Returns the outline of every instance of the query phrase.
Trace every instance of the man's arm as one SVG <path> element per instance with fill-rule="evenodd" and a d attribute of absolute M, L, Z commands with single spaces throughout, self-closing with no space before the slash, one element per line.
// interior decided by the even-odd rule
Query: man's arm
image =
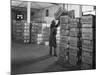
<path fill-rule="evenodd" d="M 58 27 L 60 24 L 60 20 L 59 20 L 55 27 Z"/>

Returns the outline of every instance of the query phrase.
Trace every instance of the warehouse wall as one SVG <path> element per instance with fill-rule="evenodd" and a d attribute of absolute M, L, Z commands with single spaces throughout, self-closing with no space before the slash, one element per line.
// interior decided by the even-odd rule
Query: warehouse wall
<path fill-rule="evenodd" d="M 54 5 L 52 6 L 51 6 L 44 8 L 40 10 L 35 11 L 35 13 L 33 17 L 33 20 L 43 20 L 47 22 L 49 25 L 54 18 L 54 14 L 56 13 L 60 6 Z M 47 18 L 46 14 L 46 10 L 50 11 L 49 12 L 49 16 Z"/>
<path fill-rule="evenodd" d="M 31 19 L 32 21 L 37 20 L 43 20 L 43 15 L 42 17 L 43 10 L 37 9 L 38 10 L 34 10 L 34 14 L 35 15 L 31 16 Z"/>
<path fill-rule="evenodd" d="M 43 11 L 42 15 L 44 16 L 44 20 L 48 21 L 46 22 L 50 24 L 52 20 L 53 18 L 54 20 L 54 14 L 56 13 L 60 6 L 54 5 L 43 9 Z M 46 9 L 47 11 L 48 9 L 49 13 L 48 18 L 46 15 Z"/>
<path fill-rule="evenodd" d="M 11 18 L 12 16 L 12 20 L 16 20 L 16 15 L 18 11 L 19 11 L 21 10 L 15 9 L 13 8 L 11 11 L 11 16 L 12 14 Z M 23 15 L 24 15 L 24 20 L 27 20 L 27 12 L 22 10 L 23 11 L 21 11 Z"/>
<path fill-rule="evenodd" d="M 54 17 L 54 13 L 59 9 L 59 6 L 55 5 L 51 6 L 46 8 L 44 8 L 43 12 L 43 16 L 46 17 L 46 10 L 50 11 L 49 12 L 49 16 L 47 17 Z"/>
<path fill-rule="evenodd" d="M 51 6 L 41 9 L 32 9 L 31 12 L 31 21 L 38 20 L 43 20 L 50 24 L 52 20 L 53 18 L 54 20 L 54 14 L 56 13 L 60 6 L 54 5 L 52 6 Z M 22 11 L 22 12 L 24 16 L 24 20 L 27 20 L 27 10 L 25 9 L 26 10 L 21 10 L 21 8 L 17 7 L 15 8 L 17 9 L 13 8 L 12 11 L 12 20 L 15 20 L 16 18 L 16 12 L 18 11 Z M 49 16 L 47 18 L 46 14 L 46 10 L 50 11 L 49 12 Z"/>
<path fill-rule="evenodd" d="M 14 20 L 16 19 L 16 15 L 18 11 L 21 11 L 24 16 L 24 20 L 27 20 L 27 12 L 26 8 L 13 7 L 12 6 L 11 12 L 11 16 L 12 14 L 11 19 Z M 34 20 L 36 17 L 37 15 L 38 18 L 42 16 L 40 14 L 41 12 L 39 10 L 35 9 L 31 9 L 31 20 Z"/>

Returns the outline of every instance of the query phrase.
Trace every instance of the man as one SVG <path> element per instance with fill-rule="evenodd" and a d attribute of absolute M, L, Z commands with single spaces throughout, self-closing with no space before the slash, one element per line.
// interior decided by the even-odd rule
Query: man
<path fill-rule="evenodd" d="M 57 45 L 56 44 L 56 40 L 57 28 L 60 24 L 60 20 L 57 25 L 55 22 L 55 21 L 54 19 L 51 23 L 50 28 L 50 30 L 49 43 L 50 50 L 49 54 L 52 55 L 52 48 L 54 48 L 54 56 L 57 56 L 56 49 Z"/>

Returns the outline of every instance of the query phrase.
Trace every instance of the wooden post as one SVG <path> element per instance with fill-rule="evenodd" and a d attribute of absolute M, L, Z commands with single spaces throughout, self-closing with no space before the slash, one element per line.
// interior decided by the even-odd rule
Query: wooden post
<path fill-rule="evenodd" d="M 79 13 L 80 19 L 82 16 L 82 5 L 80 5 Z"/>
<path fill-rule="evenodd" d="M 31 11 L 31 2 L 29 0 L 27 3 L 27 22 L 29 29 L 29 36 L 30 40 L 29 38 L 29 44 L 31 41 L 31 28 L 30 23 Z"/>
<path fill-rule="evenodd" d="M 31 2 L 27 2 L 27 23 L 30 24 L 30 19 L 31 7 Z"/>

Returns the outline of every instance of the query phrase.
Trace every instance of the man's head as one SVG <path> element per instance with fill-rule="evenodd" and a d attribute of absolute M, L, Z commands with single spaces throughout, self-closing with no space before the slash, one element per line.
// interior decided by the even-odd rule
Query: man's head
<path fill-rule="evenodd" d="M 55 20 L 52 20 L 52 24 L 55 24 Z"/>

